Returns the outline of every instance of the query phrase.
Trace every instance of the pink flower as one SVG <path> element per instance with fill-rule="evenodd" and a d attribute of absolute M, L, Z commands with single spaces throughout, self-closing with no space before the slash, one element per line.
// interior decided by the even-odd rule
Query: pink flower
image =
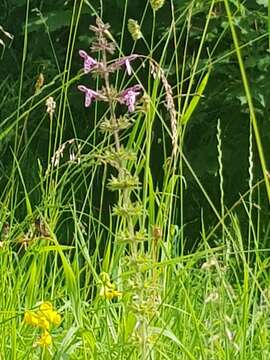
<path fill-rule="evenodd" d="M 130 112 L 134 111 L 136 102 L 136 97 L 139 95 L 142 88 L 141 85 L 138 84 L 134 86 L 126 89 L 121 92 L 120 95 L 119 99 L 120 103 L 125 104 L 127 107 L 128 105 L 128 111 Z"/>
<path fill-rule="evenodd" d="M 78 88 L 81 91 L 85 93 L 85 107 L 89 107 L 94 100 L 98 97 L 99 97 L 99 94 L 96 92 L 82 85 L 79 85 Z"/>
<path fill-rule="evenodd" d="M 120 67 L 124 65 L 126 68 L 128 75 L 131 75 L 132 73 L 132 69 L 130 63 L 130 61 L 132 61 L 139 57 L 140 56 L 136 54 L 121 58 L 120 59 L 115 61 L 112 65 L 109 66 L 109 71 L 114 71 Z"/>
<path fill-rule="evenodd" d="M 89 73 L 98 63 L 97 61 L 90 56 L 84 51 L 83 50 L 79 50 L 79 53 L 80 57 L 84 59 L 84 73 Z"/>

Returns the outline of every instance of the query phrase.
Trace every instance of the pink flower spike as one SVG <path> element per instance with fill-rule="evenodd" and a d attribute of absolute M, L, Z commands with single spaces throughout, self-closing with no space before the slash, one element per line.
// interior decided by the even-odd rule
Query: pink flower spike
<path fill-rule="evenodd" d="M 79 85 L 78 88 L 81 91 L 85 93 L 85 107 L 89 107 L 93 101 L 97 98 L 99 94 L 96 92 L 82 85 Z"/>
<path fill-rule="evenodd" d="M 128 105 L 128 110 L 129 112 L 133 112 L 135 110 L 136 98 L 139 95 L 142 88 L 141 85 L 138 84 L 134 86 L 126 89 L 121 92 L 120 94 L 120 98 L 119 99 L 120 103 L 125 104 L 127 107 Z"/>
<path fill-rule="evenodd" d="M 84 59 L 84 73 L 89 73 L 98 63 L 97 61 L 90 56 L 83 50 L 79 50 L 79 53 L 80 57 Z"/>

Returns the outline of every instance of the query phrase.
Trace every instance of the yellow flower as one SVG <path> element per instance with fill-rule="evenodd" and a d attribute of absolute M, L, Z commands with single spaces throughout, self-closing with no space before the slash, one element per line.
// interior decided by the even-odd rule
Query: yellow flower
<path fill-rule="evenodd" d="M 42 311 L 48 311 L 53 310 L 53 305 L 49 302 L 42 302 L 44 303 L 40 304 L 39 309 Z"/>
<path fill-rule="evenodd" d="M 108 274 L 104 272 L 103 271 L 100 275 L 101 280 L 102 284 L 99 295 L 104 298 L 108 300 L 110 300 L 116 297 L 118 297 L 122 295 L 122 293 L 117 290 L 115 290 L 115 284 L 110 281 L 110 278 Z"/>
<path fill-rule="evenodd" d="M 32 311 L 26 311 L 24 317 L 24 321 L 25 323 L 34 327 L 39 327 L 48 330 L 49 328 L 50 323 L 49 322 L 45 317 L 40 316 L 40 314 Z"/>
<path fill-rule="evenodd" d="M 52 344 L 52 338 L 49 332 L 45 330 L 41 337 L 34 343 L 34 346 L 37 346 L 46 347 Z"/>
<path fill-rule="evenodd" d="M 59 326 L 61 322 L 61 318 L 60 314 L 59 314 L 55 311 L 51 311 L 48 315 L 48 320 L 53 324 L 57 326 Z"/>
<path fill-rule="evenodd" d="M 25 323 L 34 327 L 38 327 L 39 325 L 39 319 L 37 315 L 33 312 L 29 311 L 26 311 L 24 315 L 24 321 Z"/>
<path fill-rule="evenodd" d="M 56 326 L 60 325 L 61 321 L 61 317 L 60 314 L 57 313 L 57 311 L 53 310 L 53 307 L 51 303 L 49 302 L 45 302 L 40 305 L 38 313 L 40 319 L 43 319 L 47 321 L 51 324 L 58 325 Z"/>
<path fill-rule="evenodd" d="M 102 286 L 100 292 L 100 296 L 108 300 L 112 300 L 113 298 L 118 297 L 122 295 L 122 293 L 117 290 L 115 290 L 106 286 Z"/>
<path fill-rule="evenodd" d="M 32 346 L 37 346 L 46 347 L 52 344 L 52 337 L 49 331 L 51 325 L 56 325 L 58 326 L 61 322 L 61 317 L 59 313 L 53 309 L 53 305 L 49 302 L 44 302 L 40 304 L 40 305 L 38 310 L 34 311 L 25 311 L 24 318 L 24 322 L 29 325 L 43 329 L 41 336 Z"/>
<path fill-rule="evenodd" d="M 46 330 L 49 330 L 51 324 L 56 326 L 60 325 L 61 321 L 61 317 L 58 313 L 57 311 L 53 310 L 53 305 L 49 302 L 44 302 L 39 306 L 39 310 L 35 311 L 26 311 L 24 317 L 24 321 L 25 323 L 34 327 L 39 327 Z"/>
<path fill-rule="evenodd" d="M 38 324 L 37 326 L 44 329 L 49 330 L 50 324 L 50 322 L 43 316 L 39 316 L 38 314 Z"/>

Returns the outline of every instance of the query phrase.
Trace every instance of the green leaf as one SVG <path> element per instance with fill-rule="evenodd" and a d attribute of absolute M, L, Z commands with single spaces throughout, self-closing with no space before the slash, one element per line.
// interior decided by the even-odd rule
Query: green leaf
<path fill-rule="evenodd" d="M 202 80 L 200 84 L 196 95 L 194 96 L 193 97 L 186 111 L 183 116 L 182 121 L 183 126 L 185 124 L 189 121 L 199 102 L 207 84 L 209 78 L 210 72 L 209 70 Z"/>

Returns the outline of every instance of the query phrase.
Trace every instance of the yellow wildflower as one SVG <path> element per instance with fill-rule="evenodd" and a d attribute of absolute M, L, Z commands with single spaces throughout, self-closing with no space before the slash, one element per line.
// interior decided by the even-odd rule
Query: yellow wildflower
<path fill-rule="evenodd" d="M 49 346 L 52 342 L 52 337 L 49 332 L 51 324 L 56 326 L 60 325 L 61 321 L 61 317 L 59 313 L 53 309 L 53 305 L 49 302 L 44 302 L 40 304 L 40 305 L 38 310 L 34 311 L 25 311 L 24 318 L 24 322 L 29 325 L 43 329 L 42 335 L 34 344 L 34 346 L 38 346 L 45 347 Z"/>
<path fill-rule="evenodd" d="M 26 311 L 24 317 L 24 321 L 25 323 L 34 327 L 39 327 L 44 329 L 49 330 L 50 325 L 56 325 L 56 326 L 60 325 L 61 321 L 61 317 L 58 313 L 57 311 L 53 310 L 53 305 L 49 302 L 44 302 L 39 306 L 39 310 L 35 311 Z"/>
<path fill-rule="evenodd" d="M 43 329 L 49 330 L 50 324 L 50 323 L 46 318 L 42 316 L 38 316 L 38 324 L 37 326 Z"/>
<path fill-rule="evenodd" d="M 59 314 L 55 311 L 51 311 L 51 312 L 47 314 L 47 317 L 51 324 L 58 326 L 59 326 L 61 322 L 61 318 L 60 314 Z"/>
<path fill-rule="evenodd" d="M 105 286 L 102 286 L 102 287 L 100 291 L 100 296 L 108 300 L 112 300 L 113 298 L 118 297 L 122 295 L 122 293 L 117 290 L 112 289 Z"/>
<path fill-rule="evenodd" d="M 122 295 L 122 293 L 117 290 L 115 290 L 115 284 L 114 284 L 111 282 L 108 274 L 104 272 L 103 271 L 100 275 L 101 280 L 103 284 L 102 284 L 99 295 L 104 298 L 108 300 L 112 300 L 113 298 L 118 297 Z"/>
<path fill-rule="evenodd" d="M 39 307 L 38 315 L 40 319 L 43 319 L 47 321 L 51 324 L 59 326 L 61 322 L 61 318 L 60 314 L 57 313 L 57 311 L 53 310 L 53 307 L 51 303 L 49 302 L 43 302 Z"/>
<path fill-rule="evenodd" d="M 38 327 L 39 323 L 39 319 L 37 315 L 34 312 L 30 311 L 26 311 L 24 315 L 24 321 L 25 323 L 34 327 Z"/>
<path fill-rule="evenodd" d="M 53 305 L 49 302 L 44 302 L 40 304 L 39 309 L 42 311 L 48 311 L 53 310 Z"/>
<path fill-rule="evenodd" d="M 50 325 L 49 321 L 43 316 L 40 315 L 39 312 L 30 311 L 26 311 L 24 317 L 24 321 L 25 323 L 34 327 L 39 327 L 48 330 Z"/>
<path fill-rule="evenodd" d="M 52 338 L 49 332 L 45 330 L 41 337 L 34 343 L 34 346 L 37 346 L 46 347 L 52 344 Z"/>

